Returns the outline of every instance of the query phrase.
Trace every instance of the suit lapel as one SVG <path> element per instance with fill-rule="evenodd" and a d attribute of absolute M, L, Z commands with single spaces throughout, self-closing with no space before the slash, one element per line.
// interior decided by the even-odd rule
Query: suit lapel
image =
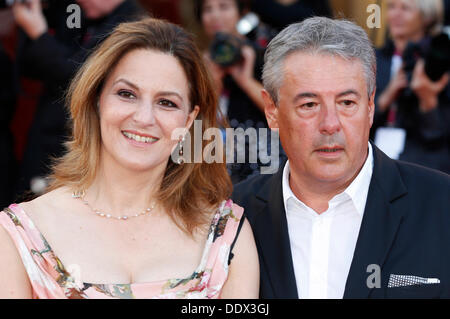
<path fill-rule="evenodd" d="M 344 294 L 344 298 L 365 298 L 369 297 L 372 290 L 367 284 L 367 280 L 373 270 L 367 271 L 367 267 L 372 264 L 378 265 L 382 268 L 394 239 L 402 220 L 404 211 L 394 210 L 392 205 L 394 201 L 406 194 L 406 188 L 404 184 L 394 161 L 389 158 L 376 147 L 372 143 L 374 158 L 374 167 L 369 189 L 365 210 L 349 273 Z"/>
<path fill-rule="evenodd" d="M 298 298 L 297 290 L 292 260 L 286 215 L 283 201 L 282 186 L 282 175 L 283 169 L 281 168 L 278 173 L 271 177 L 267 183 L 263 185 L 257 195 L 260 204 L 258 216 L 255 220 L 255 233 L 255 237 L 259 238 L 260 244 L 265 249 L 261 249 L 262 259 L 265 264 L 274 292 L 275 298 Z"/>

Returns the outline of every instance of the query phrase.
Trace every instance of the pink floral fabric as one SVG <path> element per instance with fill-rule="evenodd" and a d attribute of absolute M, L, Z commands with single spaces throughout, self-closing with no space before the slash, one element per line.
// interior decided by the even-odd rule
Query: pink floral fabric
<path fill-rule="evenodd" d="M 200 264 L 188 278 L 177 278 L 146 283 L 116 284 L 94 284 L 77 282 L 75 270 L 66 267 L 54 253 L 46 240 L 23 209 L 18 204 L 13 204 L 0 213 L 0 223 L 6 230 L 12 238 L 21 257 L 31 283 L 33 292 L 33 298 L 39 299 L 58 298 L 84 299 L 107 298 L 166 298 L 219 298 L 224 284 L 228 276 L 228 263 L 230 252 L 230 248 L 237 234 L 238 227 L 243 214 L 243 209 L 229 200 L 223 202 L 212 220 Z"/>

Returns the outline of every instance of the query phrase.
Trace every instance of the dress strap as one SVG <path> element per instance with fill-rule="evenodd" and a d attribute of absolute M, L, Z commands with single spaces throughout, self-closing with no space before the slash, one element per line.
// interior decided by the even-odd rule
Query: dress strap
<path fill-rule="evenodd" d="M 0 214 L 0 223 L 10 236 L 14 243 L 21 258 L 33 289 L 33 298 L 65 298 L 64 292 L 59 285 L 56 279 L 58 276 L 58 268 L 54 267 L 54 263 L 49 262 L 50 258 L 49 254 L 54 255 L 49 247 L 45 245 L 46 241 L 33 225 L 31 219 L 21 210 L 20 206 L 14 204 L 3 210 Z"/>
<path fill-rule="evenodd" d="M 208 287 L 208 297 L 213 298 L 218 296 L 228 276 L 228 263 L 232 245 L 236 238 L 243 214 L 243 209 L 231 201 L 233 200 L 228 200 L 223 202 L 214 217 L 209 232 L 208 239 L 206 245 L 208 253 L 203 256 L 202 270 L 205 274 L 202 279 Z"/>

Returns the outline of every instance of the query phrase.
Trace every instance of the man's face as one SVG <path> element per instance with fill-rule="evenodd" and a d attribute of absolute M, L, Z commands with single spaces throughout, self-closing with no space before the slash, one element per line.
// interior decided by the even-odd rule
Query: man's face
<path fill-rule="evenodd" d="M 367 91 L 367 86 L 362 65 L 359 60 L 346 60 L 340 57 L 330 55 L 295 52 L 285 58 L 283 71 L 284 77 L 279 93 L 278 105 L 276 106 L 265 91 L 263 95 L 266 105 L 266 114 L 269 125 L 272 129 L 279 128 L 281 144 L 289 157 L 291 168 L 309 181 L 324 183 L 347 183 L 358 173 L 366 158 L 368 145 L 369 131 L 373 121 L 374 105 L 373 100 L 374 94 L 369 98 Z"/>

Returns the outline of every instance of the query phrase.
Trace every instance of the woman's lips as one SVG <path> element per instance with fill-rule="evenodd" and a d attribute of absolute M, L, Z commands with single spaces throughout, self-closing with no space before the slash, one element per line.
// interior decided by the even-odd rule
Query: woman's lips
<path fill-rule="evenodd" d="M 132 144 L 140 147 L 150 145 L 155 143 L 160 139 L 150 135 L 141 133 L 138 133 L 134 131 L 122 131 L 122 135 Z"/>

